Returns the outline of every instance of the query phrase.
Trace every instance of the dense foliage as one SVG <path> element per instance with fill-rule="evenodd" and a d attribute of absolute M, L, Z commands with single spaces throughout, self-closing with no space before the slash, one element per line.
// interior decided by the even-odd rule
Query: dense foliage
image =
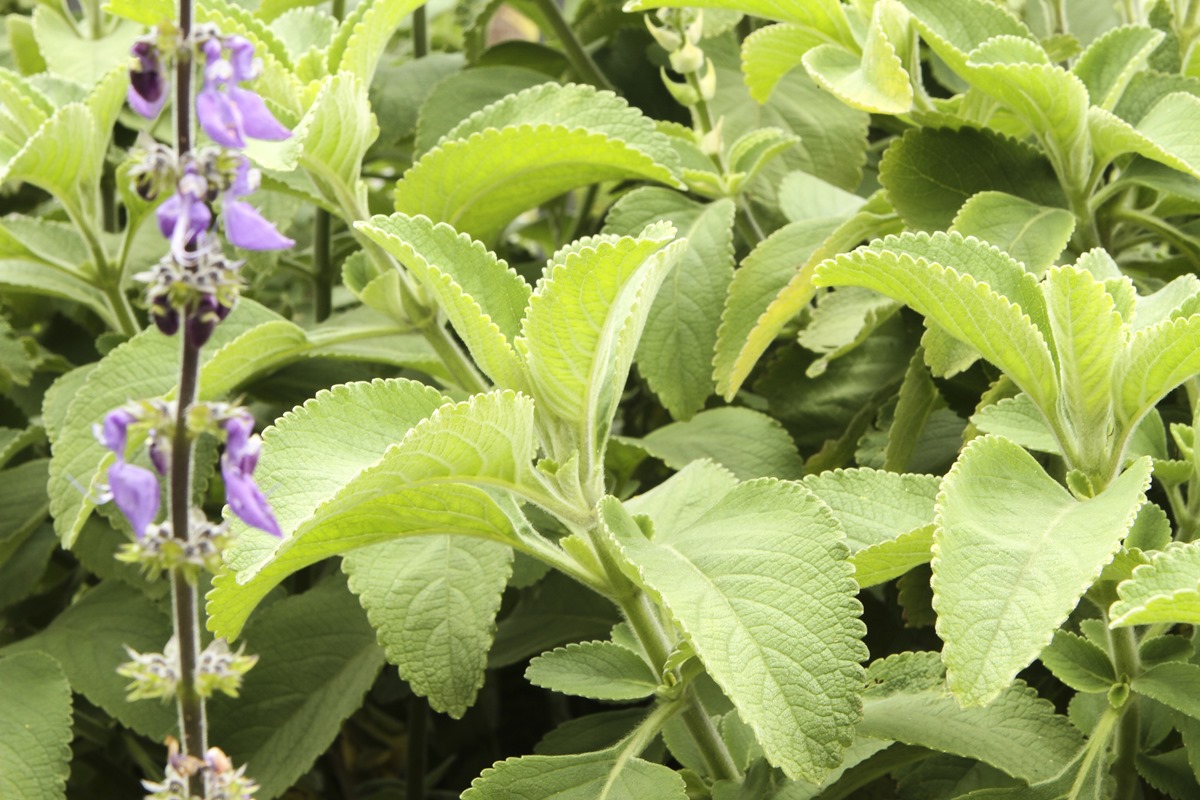
<path fill-rule="evenodd" d="M 577 0 L 457 0 L 195 0 L 195 32 L 176 0 L 9 0 L 0 68 L 0 799 L 168 795 L 173 770 L 257 781 L 257 798 L 661 800 L 1196 798 L 1200 789 L 1200 451 L 1200 0 Z M 210 690 L 179 652 L 181 607 L 206 595 L 204 649 L 239 674 Z"/>

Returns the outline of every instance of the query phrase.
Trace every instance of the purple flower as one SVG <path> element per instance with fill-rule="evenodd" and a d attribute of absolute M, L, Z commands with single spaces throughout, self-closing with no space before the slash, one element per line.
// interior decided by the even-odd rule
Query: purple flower
<path fill-rule="evenodd" d="M 224 147 L 241 149 L 245 147 L 245 137 L 274 141 L 290 138 L 291 132 L 275 119 L 260 96 L 253 92 L 236 86 L 238 82 L 251 80 L 257 77 L 259 64 L 253 57 L 253 44 L 241 37 L 234 36 L 224 40 L 231 53 L 231 59 L 224 58 L 224 47 L 221 40 L 209 39 L 203 46 L 206 61 L 203 87 L 196 97 L 197 117 L 202 128 L 216 143 Z"/>
<path fill-rule="evenodd" d="M 212 213 L 207 204 L 208 182 L 199 172 L 194 164 L 188 164 L 179 180 L 176 193 L 161 204 L 155 213 L 162 235 L 170 240 L 172 252 L 178 261 L 186 261 L 185 251 L 195 245 L 198 236 L 210 227 L 212 220 Z"/>
<path fill-rule="evenodd" d="M 244 409 L 240 409 L 220 423 L 227 433 L 225 451 L 221 459 L 221 469 L 226 488 L 226 499 L 232 511 L 245 523 L 282 539 L 282 533 L 265 497 L 252 478 L 261 448 L 261 439 L 252 435 L 253 419 Z"/>
<path fill-rule="evenodd" d="M 130 523 L 137 537 L 142 538 L 147 527 L 152 523 L 158 512 L 160 501 L 158 478 L 149 470 L 127 463 L 118 454 L 118 460 L 109 468 L 107 478 L 112 497 L 118 508 Z"/>
<path fill-rule="evenodd" d="M 135 42 L 131 50 L 138 63 L 131 71 L 127 99 L 131 107 L 142 116 L 153 119 L 158 116 L 166 101 L 168 94 L 168 83 L 160 53 L 154 42 L 144 39 Z"/>
<path fill-rule="evenodd" d="M 228 312 L 228 308 L 223 315 L 221 311 L 224 307 L 219 303 L 215 295 L 210 293 L 201 294 L 195 309 L 187 317 L 188 333 L 197 348 L 206 343 L 211 336 L 216 326 Z"/>
<path fill-rule="evenodd" d="M 291 248 L 295 242 L 277 231 L 273 224 L 260 215 L 254 207 L 238 198 L 246 196 L 257 190 L 260 178 L 258 171 L 252 168 L 247 159 L 241 158 L 229 190 L 222 195 L 222 217 L 227 239 L 235 246 L 250 250 L 274 250 Z"/>
<path fill-rule="evenodd" d="M 123 460 L 126 447 L 128 426 L 137 421 L 137 417 L 127 409 L 119 408 L 108 413 L 105 417 L 103 425 L 93 425 L 93 432 L 98 441 L 104 446 L 116 454 L 119 460 Z"/>

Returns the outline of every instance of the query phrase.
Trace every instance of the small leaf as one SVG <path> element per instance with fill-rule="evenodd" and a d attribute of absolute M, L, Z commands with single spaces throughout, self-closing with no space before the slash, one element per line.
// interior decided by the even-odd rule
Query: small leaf
<path fill-rule="evenodd" d="M 1057 262 L 1059 256 L 1068 243 L 1075 226 L 1075 217 L 1066 209 L 1041 206 L 1015 196 L 993 191 L 985 191 L 972 196 L 959 211 L 950 229 L 966 236 L 974 236 L 1002 250 L 1024 265 L 1027 271 L 1039 274 Z"/>
<path fill-rule="evenodd" d="M 631 701 L 650 696 L 657 688 L 660 681 L 643 658 L 632 651 L 611 642 L 594 641 L 573 644 L 545 653 L 531 661 L 525 673 L 526 679 L 535 685 L 565 694 L 611 701 Z"/>
<path fill-rule="evenodd" d="M 1083 692 L 1107 692 L 1117 680 L 1113 667 L 1106 652 L 1090 640 L 1065 630 L 1058 630 L 1050 644 L 1040 655 L 1040 659 L 1055 677 L 1075 690 Z"/>
<path fill-rule="evenodd" d="M 780 23 L 763 27 L 756 30 L 742 42 L 741 57 L 746 84 L 752 97 L 759 103 L 766 103 L 777 85 L 787 73 L 801 65 L 804 55 L 811 50 L 825 44 L 837 45 L 828 36 L 811 27 L 789 23 Z"/>
<path fill-rule="evenodd" d="M 364 216 L 366 207 L 366 190 L 360 179 L 362 159 L 379 134 L 379 128 L 371 110 L 365 83 L 349 73 L 335 75 L 324 80 L 306 113 L 294 130 L 293 137 L 283 143 L 269 162 L 259 157 L 254 147 L 249 150 L 250 156 L 266 167 L 288 171 L 298 163 L 310 174 L 318 191 L 329 202 L 346 213 L 353 212 Z"/>
<path fill-rule="evenodd" d="M 1109 30 L 1090 44 L 1073 65 L 1072 70 L 1083 82 L 1089 93 L 1091 104 L 1102 108 L 1112 112 L 1132 77 L 1144 68 L 1151 54 L 1163 40 L 1164 34 L 1149 27 L 1128 25 Z"/>
<path fill-rule="evenodd" d="M 932 50 L 956 72 L 962 75 L 966 68 L 967 54 L 994 37 L 1001 36 L 1024 38 L 1035 44 L 1036 40 L 1027 28 L 1000 6 L 986 0 L 904 0 L 904 4 L 912 14 L 919 31 Z"/>
<path fill-rule="evenodd" d="M 663 485 L 674 492 L 674 502 L 687 501 L 686 517 L 646 496 L 639 504 L 650 509 L 656 524 L 653 538 L 648 538 L 614 497 L 601 504 L 606 526 L 636 571 L 640 583 L 667 607 L 708 671 L 732 701 L 771 761 L 791 776 L 817 781 L 838 765 L 858 717 L 857 692 L 863 648 L 859 640 L 862 629 L 839 524 L 810 492 L 797 485 L 762 479 L 734 486 L 728 475 L 725 492 L 715 491 L 711 478 L 692 484 L 696 477 L 721 471 L 712 465 L 692 465 Z M 823 710 L 818 718 L 805 711 L 815 705 Z"/>
<path fill-rule="evenodd" d="M 729 407 L 704 410 L 688 421 L 669 424 L 654 430 L 641 439 L 622 439 L 639 447 L 677 471 L 696 460 L 709 459 L 725 467 L 742 481 L 761 477 L 798 478 L 803 474 L 803 463 L 789 434 L 779 422 L 767 415 L 747 408 Z"/>
<path fill-rule="evenodd" d="M 984 408 L 971 417 L 971 421 L 980 432 L 988 434 L 998 434 L 1028 449 L 1046 453 L 1061 455 L 1062 447 L 1047 424 L 1045 416 L 1025 393 L 1013 398 L 1005 398 Z"/>
<path fill-rule="evenodd" d="M 420 0 L 363 0 L 356 9 L 352 18 L 347 18 L 346 25 L 352 25 L 351 31 L 345 39 L 344 48 L 336 65 L 331 62 L 330 72 L 348 72 L 357 76 L 365 86 L 370 84 L 386 46 L 405 17 L 421 5 Z"/>
<path fill-rule="evenodd" d="M 1200 624 L 1200 543 L 1190 543 L 1186 545 L 1176 545 L 1154 555 L 1151 563 L 1135 569 L 1132 578 L 1121 583 L 1117 588 L 1119 599 L 1110 609 L 1110 619 L 1113 627 L 1141 624 L 1173 623 Z"/>
<path fill-rule="evenodd" d="M 1134 691 L 1158 701 L 1192 718 L 1200 718 L 1200 666 L 1191 663 L 1169 662 L 1151 667 L 1133 679 L 1131 687 Z"/>
<path fill-rule="evenodd" d="M 1119 420 L 1127 425 L 1134 425 L 1169 392 L 1200 371 L 1200 313 L 1189 317 L 1170 318 L 1151 327 L 1142 329 L 1132 336 L 1116 371 L 1118 391 L 1116 409 Z"/>
<path fill-rule="evenodd" d="M 939 495 L 933 558 L 933 589 L 950 689 L 966 705 L 986 705 L 999 695 L 1021 669 L 1038 655 L 1115 552 L 1133 522 L 1149 482 L 1150 459 L 1141 459 L 1097 496 L 1082 502 L 1049 477 L 1034 459 L 1016 444 L 995 436 L 985 436 L 970 443 L 944 481 Z"/>
<path fill-rule="evenodd" d="M 561 756 L 525 756 L 498 762 L 483 772 L 462 795 L 462 800 L 649 800 L 686 800 L 684 781 L 673 769 L 636 758 L 620 759 L 613 752 L 603 751 L 597 753 Z"/>
<path fill-rule="evenodd" d="M 71 754 L 72 722 L 71 691 L 61 668 L 52 658 L 39 652 L 0 657 L 0 704 L 5 710 L 0 722 L 0 796 L 17 800 L 57 800 L 64 798 Z"/>
<path fill-rule="evenodd" d="M 803 57 L 804 66 L 816 82 L 854 108 L 873 113 L 902 114 L 910 110 L 913 102 L 913 90 L 910 78 L 894 45 L 889 39 L 884 27 L 883 15 L 890 12 L 888 3 L 880 2 L 875 4 L 860 54 L 835 44 L 825 44 L 808 51 Z"/>

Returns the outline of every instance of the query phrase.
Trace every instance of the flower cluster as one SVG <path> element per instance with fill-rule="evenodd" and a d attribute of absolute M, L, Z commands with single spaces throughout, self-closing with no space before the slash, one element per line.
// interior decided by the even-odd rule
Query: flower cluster
<path fill-rule="evenodd" d="M 181 674 L 177 639 L 171 637 L 162 653 L 141 653 L 126 646 L 130 659 L 117 668 L 118 674 L 131 680 L 127 688 L 129 700 L 156 698 L 166 700 L 174 699 Z M 201 697 L 207 698 L 219 691 L 232 697 L 237 697 L 245 674 L 258 662 L 258 656 L 244 654 L 244 644 L 236 651 L 230 650 L 226 639 L 216 638 L 200 654 L 195 672 L 196 689 Z"/>
<path fill-rule="evenodd" d="M 215 747 L 209 748 L 203 760 L 180 753 L 178 742 L 172 738 L 168 738 L 168 761 L 163 781 L 142 781 L 148 800 L 199 800 L 188 791 L 188 778 L 199 773 L 203 776 L 205 800 L 250 800 L 259 787 L 254 781 L 244 775 L 245 766 L 235 769 L 226 753 Z"/>
<path fill-rule="evenodd" d="M 244 250 L 274 250 L 290 248 L 295 242 L 280 233 L 245 199 L 257 190 L 262 176 L 240 152 L 248 138 L 276 141 L 288 138 L 292 133 L 275 118 L 259 95 L 239 85 L 257 77 L 262 67 L 251 42 L 241 36 L 223 36 L 211 27 L 198 28 L 193 42 L 204 56 L 204 83 L 194 102 L 200 127 L 216 145 L 177 155 L 157 143 L 141 146 L 141 159 L 132 172 L 139 194 L 151 200 L 173 186 L 175 191 L 156 210 L 160 231 L 170 242 L 169 251 L 157 265 L 135 277 L 148 284 L 147 301 L 156 325 L 165 334 L 174 335 L 183 323 L 194 345 L 201 346 L 234 306 L 241 286 L 240 261 L 228 259 L 211 231 L 219 219 L 229 243 Z M 133 48 L 134 65 L 128 96 L 131 107 L 147 117 L 157 116 L 170 93 L 159 36 L 138 39 Z"/>
<path fill-rule="evenodd" d="M 192 577 L 201 569 L 213 569 L 220 564 L 219 554 L 228 533 L 225 524 L 211 524 L 201 512 L 193 509 L 188 541 L 172 540 L 169 524 L 153 524 L 160 507 L 159 477 L 168 474 L 170 445 L 174 432 L 175 404 L 159 400 L 129 404 L 107 413 L 103 423 L 93 426 L 96 439 L 117 457 L 107 472 L 107 485 L 101 493 L 104 500 L 112 499 L 130 524 L 138 540 L 123 551 L 122 560 L 141 562 L 151 569 L 183 568 Z M 226 500 L 234 514 L 246 523 L 279 537 L 283 536 L 266 498 L 252 477 L 261 449 L 261 437 L 253 433 L 254 417 L 244 408 L 224 403 L 195 405 L 188 417 L 189 436 L 209 433 L 225 440 L 225 449 L 220 461 L 226 492 Z M 146 430 L 145 440 L 154 471 L 127 462 L 130 428 L 137 426 Z"/>

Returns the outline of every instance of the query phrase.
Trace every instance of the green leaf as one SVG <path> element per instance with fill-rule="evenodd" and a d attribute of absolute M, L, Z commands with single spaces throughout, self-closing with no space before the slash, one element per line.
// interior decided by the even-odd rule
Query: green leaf
<path fill-rule="evenodd" d="M 112 15 L 122 17 L 147 26 L 153 26 L 176 17 L 176 0 L 108 0 L 103 7 L 104 11 Z"/>
<path fill-rule="evenodd" d="M 648 227 L 639 237 L 582 239 L 554 256 L 532 298 L 515 347 L 524 359 L 540 413 L 553 415 L 569 428 L 573 439 L 557 457 L 564 462 L 574 450 L 580 453 L 581 474 L 588 475 L 602 452 L 645 321 L 660 284 L 682 256 L 686 242 L 673 240 L 674 230 L 666 223 Z"/>
<path fill-rule="evenodd" d="M 974 236 L 1000 249 L 1024 265 L 1027 271 L 1039 274 L 1055 263 L 1070 239 L 1075 227 L 1075 217 L 1066 209 L 1041 206 L 1018 197 L 995 191 L 984 191 L 972 196 L 963 206 L 955 217 L 951 230 L 966 236 Z"/>
<path fill-rule="evenodd" d="M 1041 654 L 1040 659 L 1056 678 L 1077 691 L 1086 692 L 1107 692 L 1117 680 L 1112 664 L 1107 654 L 1101 647 L 1085 637 L 1063 630 L 1058 630 L 1051 642 Z"/>
<path fill-rule="evenodd" d="M 1162 33 L 1151 28 L 1137 25 L 1126 25 L 1108 31 L 1089 45 L 1072 66 L 1072 72 L 1081 79 L 1088 91 L 1091 104 L 1102 108 L 1107 111 L 1113 111 L 1133 76 L 1144 68 L 1151 54 L 1164 38 Z"/>
<path fill-rule="evenodd" d="M 801 65 L 804 55 L 811 50 L 825 44 L 834 44 L 829 36 L 810 27 L 788 23 L 781 23 L 762 27 L 755 31 L 742 42 L 741 58 L 746 84 L 752 97 L 761 104 L 766 103 L 778 84 L 788 72 Z"/>
<path fill-rule="evenodd" d="M 1191 316 L 1171 318 L 1137 332 L 1130 338 L 1127 348 L 1116 369 L 1117 402 L 1116 409 L 1119 420 L 1127 426 L 1134 425 L 1170 391 L 1200 371 L 1200 314 Z"/>
<path fill-rule="evenodd" d="M 987 251 L 968 240 L 959 240 L 943 235 L 930 238 L 908 235 L 890 239 L 825 262 L 817 267 L 813 278 L 817 285 L 858 285 L 875 290 L 905 303 L 943 328 L 954 338 L 971 345 L 988 360 L 1002 368 L 1016 384 L 1031 395 L 1042 409 L 1053 409 L 1057 396 L 1054 362 L 1046 340 L 1029 315 L 1038 313 L 1033 296 L 1037 293 L 1036 280 L 1027 273 L 1010 273 L 1007 289 L 1028 302 L 1021 307 L 992 289 L 988 283 L 923 258 L 895 252 L 891 248 L 946 245 L 949 254 L 963 244 L 980 255 Z M 989 269 L 982 280 L 1005 277 L 1003 270 Z M 987 264 L 983 260 L 969 265 L 977 269 Z"/>
<path fill-rule="evenodd" d="M 93 507 L 93 502 L 76 487 L 92 488 L 98 476 L 98 468 L 108 452 L 92 435 L 92 425 L 101 421 L 106 413 L 133 398 L 151 398 L 165 395 L 175 387 L 178 370 L 178 342 L 151 328 L 113 350 L 90 372 L 69 406 L 65 421 L 53 439 L 49 489 L 55 525 L 65 547 L 70 547 Z M 202 355 L 202 364 L 215 356 L 222 347 L 253 328 L 280 320 L 277 316 L 252 301 L 243 298 L 231 314 L 217 329 Z M 206 386 L 202 380 L 200 393 L 207 397 Z M 208 380 L 221 380 L 222 376 L 210 374 Z"/>
<path fill-rule="evenodd" d="M 621 439 L 641 448 L 677 471 L 697 460 L 709 459 L 726 468 L 740 480 L 764 477 L 797 478 L 803 474 L 803 465 L 791 436 L 778 421 L 763 413 L 739 406 L 704 410 L 688 421 L 668 424 L 652 431 L 641 439 Z"/>
<path fill-rule="evenodd" d="M 118 67 L 127 67 L 131 47 L 135 38 L 141 34 L 141 25 L 121 20 L 100 38 L 84 37 L 62 14 L 48 6 L 40 6 L 34 10 L 32 18 L 33 30 L 50 72 L 89 87 Z"/>
<path fill-rule="evenodd" d="M 524 67 L 508 66 L 478 66 L 462 71 L 458 71 L 432 86 L 427 99 L 420 105 L 413 151 L 421 156 L 435 147 L 441 139 L 467 117 L 507 96 L 546 83 L 546 73 Z"/>
<path fill-rule="evenodd" d="M 1200 718 L 1200 666 L 1191 663 L 1179 662 L 1169 662 L 1150 667 L 1132 680 L 1131 687 L 1134 691 L 1158 701 L 1192 718 Z"/>
<path fill-rule="evenodd" d="M 613 752 L 604 751 L 597 753 L 561 756 L 526 756 L 498 762 L 483 772 L 462 795 L 462 800 L 648 800 L 686 800 L 684 781 L 673 769 L 636 758 L 620 758 Z"/>
<path fill-rule="evenodd" d="M 1001 191 L 1047 207 L 1065 207 L 1066 201 L 1052 167 L 1040 152 L 1028 145 L 995 132 L 966 127 L 956 130 L 921 127 L 911 130 L 894 141 L 885 152 L 880 164 L 879 178 L 896 210 L 910 227 L 922 230 L 942 230 L 951 225 L 966 202 L 982 191 Z"/>
<path fill-rule="evenodd" d="M 519 213 L 574 188 L 612 179 L 644 179 L 677 186 L 673 173 L 679 160 L 666 135 L 656 131 L 652 121 L 612 94 L 584 86 L 545 84 L 510 96 L 470 116 L 443 137 L 438 146 L 422 157 L 395 186 L 396 210 L 409 215 L 422 214 L 489 242 Z"/>
<path fill-rule="evenodd" d="M 796 337 L 800 345 L 821 355 L 805 371 L 807 376 L 816 377 L 824 373 L 831 362 L 857 348 L 882 324 L 892 317 L 901 307 L 899 303 L 874 291 L 855 287 L 845 287 L 839 290 L 818 295 L 816 308 L 810 312 L 808 324 Z"/>
<path fill-rule="evenodd" d="M 384 657 L 360 608 L 339 579 L 326 580 L 311 591 L 279 601 L 268 608 L 246 629 L 247 649 L 260 660 L 246 676 L 238 698 L 217 695 L 210 703 L 211 735 L 237 764 L 247 763 L 264 799 L 280 796 L 309 770 L 316 758 L 330 747 L 348 716 L 358 709 L 380 670 Z"/>
<path fill-rule="evenodd" d="M 594 641 L 573 644 L 545 653 L 531 661 L 525 673 L 526 678 L 535 685 L 565 694 L 610 701 L 631 701 L 651 696 L 661 682 L 641 656 L 613 642 Z"/>
<path fill-rule="evenodd" d="M 365 86 L 370 84 L 387 44 L 405 17 L 421 5 L 420 0 L 365 0 L 359 5 L 367 8 L 356 10 L 353 17 L 348 19 L 346 24 L 353 26 L 336 65 L 331 61 L 330 72 L 349 72 L 358 77 Z"/>
<path fill-rule="evenodd" d="M 528 398 L 509 392 L 494 392 L 457 404 L 447 404 L 412 429 L 399 444 L 389 448 L 383 458 L 345 483 L 332 497 L 319 505 L 266 559 L 215 579 L 208 606 L 211 629 L 228 638 L 236 637 L 253 608 L 278 583 L 298 569 L 333 555 L 398 538 L 434 534 L 469 535 L 513 546 L 522 546 L 510 519 L 484 488 L 515 489 L 527 480 L 535 450 L 533 404 Z"/>
<path fill-rule="evenodd" d="M 489 655 L 489 666 L 494 668 L 508 666 L 528 659 L 558 645 L 608 636 L 620 618 L 610 601 L 559 572 L 550 572 L 544 579 L 522 591 L 514 608 L 499 622 L 493 647 Z"/>
<path fill-rule="evenodd" d="M 362 159 L 379 134 L 379 129 L 371 109 L 365 82 L 348 73 L 335 75 L 324 80 L 308 110 L 294 130 L 293 137 L 276 148 L 270 161 L 260 158 L 254 148 L 249 149 L 250 156 L 265 167 L 287 171 L 299 163 L 309 174 L 321 195 L 345 213 L 360 217 L 365 216 L 367 190 L 360 180 Z"/>
<path fill-rule="evenodd" d="M 865 650 L 859 640 L 863 629 L 839 525 L 815 496 L 799 485 L 764 479 L 740 484 L 717 467 L 703 463 L 689 467 L 633 506 L 650 510 L 654 522 L 652 539 L 613 497 L 603 501 L 602 511 L 607 529 L 621 547 L 642 585 L 670 611 L 709 673 L 729 697 L 771 761 L 789 775 L 817 782 L 840 762 L 859 714 L 857 696 Z M 672 506 L 657 500 L 668 491 Z M 821 708 L 819 717 L 806 709 Z"/>
<path fill-rule="evenodd" d="M 888 38 L 883 18 L 886 13 L 894 13 L 887 2 L 879 2 L 875 4 L 862 46 L 862 54 L 835 44 L 824 44 L 809 50 L 803 57 L 804 66 L 814 80 L 851 107 L 872 113 L 903 114 L 911 110 L 914 95 L 911 80 L 894 45 Z"/>
<path fill-rule="evenodd" d="M 1135 568 L 1132 578 L 1121 583 L 1117 588 L 1119 600 L 1112 605 L 1109 616 L 1113 627 L 1141 624 L 1156 624 L 1162 622 L 1192 624 L 1200 624 L 1200 543 L 1190 543 L 1186 545 L 1175 545 L 1155 554 L 1150 564 Z"/>
<path fill-rule="evenodd" d="M 938 502 L 933 561 L 933 587 L 949 687 L 965 705 L 985 705 L 997 697 L 1019 672 L 1038 655 L 1118 548 L 1143 501 L 1151 465 L 1149 459 L 1141 459 L 1094 498 L 1080 502 L 1044 472 L 1041 466 L 1019 446 L 1000 437 L 987 436 L 972 440 L 944 480 Z"/>
<path fill-rule="evenodd" d="M 0 721 L 0 795 L 13 800 L 56 800 L 64 798 L 71 754 L 72 724 L 71 692 L 61 668 L 52 658 L 37 652 L 0 658 L 0 706 L 6 710 Z"/>
<path fill-rule="evenodd" d="M 1027 28 L 1000 6 L 987 0 L 902 0 L 912 14 L 919 31 L 932 50 L 956 72 L 962 74 L 966 71 L 967 55 L 992 38 L 1000 36 L 1024 38 L 1036 44 L 1036 40 Z"/>
<path fill-rule="evenodd" d="M 501 386 L 516 389 L 525 388 L 525 379 L 512 343 L 519 332 L 531 291 L 526 281 L 479 243 L 443 224 L 434 225 L 428 218 L 396 214 L 389 217 L 378 216 L 357 224 L 357 228 L 382 247 L 420 280 L 422 284 L 436 299 L 481 369 Z"/>
<path fill-rule="evenodd" d="M 109 580 L 89 589 L 84 595 L 56 617 L 44 631 L 0 649 L 0 655 L 34 652 L 46 653 L 60 664 L 73 689 L 127 727 L 152 740 L 159 741 L 177 729 L 175 708 L 156 702 L 129 703 L 126 696 L 127 680 L 116 674 L 116 667 L 129 660 L 125 646 L 140 652 L 161 652 L 171 634 L 169 616 L 142 592 L 118 581 Z"/>
<path fill-rule="evenodd" d="M 917 565 L 929 561 L 935 500 L 940 482 L 936 476 L 902 474 L 864 468 L 832 471 L 806 477 L 802 482 L 830 508 L 846 533 L 856 580 L 862 588 L 895 578 Z"/>
<path fill-rule="evenodd" d="M 944 686 L 944 670 L 936 652 L 901 653 L 873 663 L 867 671 L 868 685 L 863 697 L 864 717 L 858 728 L 859 735 L 893 740 L 979 760 L 1029 782 L 1045 780 L 1061 772 L 1083 745 L 1081 734 L 1062 716 L 1055 714 L 1053 706 L 1020 681 L 1005 686 L 994 701 L 985 708 L 962 707 Z"/>
<path fill-rule="evenodd" d="M 1062 447 L 1047 424 L 1045 416 L 1025 393 L 1016 397 L 1003 399 L 984 408 L 971 417 L 971 421 L 980 432 L 988 434 L 998 434 L 1030 450 L 1058 455 L 1062 455 Z"/>
<path fill-rule="evenodd" d="M 1113 114 L 1094 107 L 1089 110 L 1089 123 L 1097 164 L 1107 164 L 1122 155 L 1134 153 L 1194 177 L 1200 177 L 1200 150 L 1192 139 L 1186 136 L 1186 126 L 1200 121 L 1200 99 L 1186 93 L 1180 92 L 1168 95 L 1155 105 L 1136 128 Z"/>
<path fill-rule="evenodd" d="M 636 235 L 649 225 L 660 220 L 669 221 L 689 243 L 677 267 L 668 275 L 653 302 L 637 352 L 638 370 L 674 418 L 687 420 L 699 411 L 713 391 L 712 361 L 724 299 L 733 276 L 733 225 L 736 206 L 727 198 L 708 204 L 700 204 L 672 191 L 655 187 L 644 187 L 625 196 L 611 208 L 604 231 L 620 235 Z"/>
<path fill-rule="evenodd" d="M 841 219 L 853 216 L 868 201 L 864 197 L 845 191 L 803 171 L 795 171 L 786 175 L 779 186 L 778 195 L 780 209 L 791 223 L 803 220 L 816 220 L 828 217 L 833 217 Z"/>
<path fill-rule="evenodd" d="M 697 3 L 686 0 L 631 0 L 624 5 L 625 12 L 643 11 L 656 8 L 681 7 L 727 9 L 773 20 L 793 23 L 814 29 L 832 38 L 848 43 L 853 41 L 849 22 L 846 16 L 844 6 L 837 0 L 807 0 L 803 3 L 787 2 L 783 0 L 701 0 Z"/>
<path fill-rule="evenodd" d="M 343 557 L 343 569 L 350 577 L 350 588 L 357 594 L 391 662 L 418 695 L 426 697 L 434 710 L 459 719 L 473 703 L 483 682 L 502 594 L 511 573 L 512 549 L 496 542 L 459 536 L 435 535 L 382 543 L 354 550 Z"/>

